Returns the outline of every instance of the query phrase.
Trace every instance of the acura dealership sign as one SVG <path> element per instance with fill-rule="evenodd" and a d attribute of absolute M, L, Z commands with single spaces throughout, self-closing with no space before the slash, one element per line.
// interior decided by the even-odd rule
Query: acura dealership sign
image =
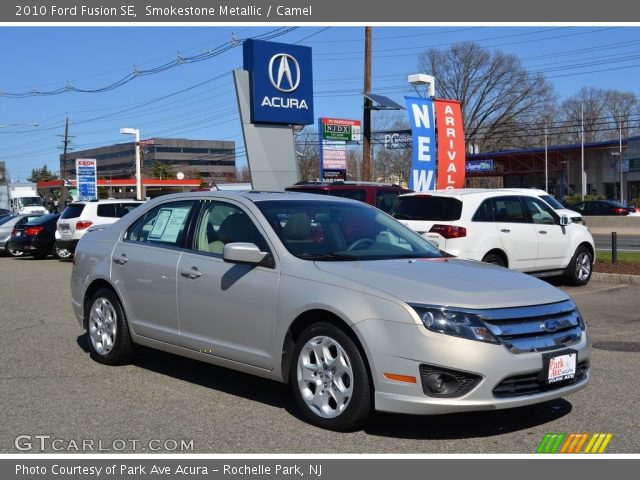
<path fill-rule="evenodd" d="M 249 72 L 251 89 L 251 123 L 288 124 L 305 125 L 314 123 L 313 108 L 313 86 L 311 48 L 301 46 L 255 40 L 246 40 L 243 45 L 244 69 Z"/>

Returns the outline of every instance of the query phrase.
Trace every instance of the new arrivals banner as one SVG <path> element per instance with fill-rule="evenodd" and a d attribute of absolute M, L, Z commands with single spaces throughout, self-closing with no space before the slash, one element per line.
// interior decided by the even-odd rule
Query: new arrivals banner
<path fill-rule="evenodd" d="M 438 142 L 437 158 L 438 162 L 437 189 L 465 188 L 465 149 L 464 132 L 460 102 L 455 100 L 434 100 L 435 110 L 438 126 L 437 136 Z"/>
<path fill-rule="evenodd" d="M 416 97 L 405 97 L 409 117 L 412 131 L 413 143 L 412 163 L 409 179 L 409 188 L 417 192 L 424 191 L 433 190 L 435 186 L 435 174 L 436 150 L 433 111 L 433 104 L 432 99 Z"/>

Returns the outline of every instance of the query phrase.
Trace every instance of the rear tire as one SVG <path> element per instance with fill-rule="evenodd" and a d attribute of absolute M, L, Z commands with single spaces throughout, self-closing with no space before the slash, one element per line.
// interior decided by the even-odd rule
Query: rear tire
<path fill-rule="evenodd" d="M 6 251 L 9 256 L 14 257 L 20 257 L 24 255 L 24 251 L 16 250 L 7 248 Z"/>
<path fill-rule="evenodd" d="M 55 244 L 53 249 L 53 253 L 56 258 L 62 260 L 71 258 L 72 254 L 69 250 L 60 248 Z"/>
<path fill-rule="evenodd" d="M 132 344 L 125 314 L 120 302 L 114 292 L 106 288 L 101 288 L 94 294 L 89 303 L 89 307 L 85 314 L 87 321 L 87 337 L 91 357 L 99 363 L 107 365 L 117 365 L 129 363 L 132 357 Z"/>
<path fill-rule="evenodd" d="M 342 431 L 355 429 L 365 423 L 372 410 L 372 385 L 364 359 L 354 342 L 346 333 L 332 324 L 321 322 L 309 326 L 300 336 L 295 345 L 290 374 L 290 383 L 297 403 L 303 415 L 310 423 L 326 429 Z"/>
<path fill-rule="evenodd" d="M 593 257 L 589 249 L 584 246 L 579 246 L 566 269 L 564 276 L 566 281 L 571 285 L 578 286 L 582 286 L 587 284 L 591 276 L 593 268 Z"/>
<path fill-rule="evenodd" d="M 482 261 L 486 263 L 497 265 L 506 268 L 507 266 L 505 259 L 500 255 L 499 254 L 490 252 L 483 257 Z"/>

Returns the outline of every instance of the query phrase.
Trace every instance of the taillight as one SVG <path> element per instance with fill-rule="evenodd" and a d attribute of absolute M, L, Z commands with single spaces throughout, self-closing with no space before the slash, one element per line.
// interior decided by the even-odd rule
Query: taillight
<path fill-rule="evenodd" d="M 39 234 L 44 228 L 43 226 L 37 226 L 35 227 L 26 227 L 25 230 L 25 234 L 28 236 L 35 236 Z"/>
<path fill-rule="evenodd" d="M 16 230 L 14 229 L 12 229 L 11 234 L 11 236 L 15 236 L 16 234 Z"/>
<path fill-rule="evenodd" d="M 466 237 L 466 228 L 452 225 L 446 225 L 436 224 L 431 227 L 430 232 L 439 234 L 443 237 L 447 239 L 456 238 Z"/>
<path fill-rule="evenodd" d="M 629 211 L 625 208 L 616 207 L 615 209 L 614 207 L 614 213 L 617 215 L 626 215 L 628 212 Z"/>
<path fill-rule="evenodd" d="M 76 224 L 76 230 L 83 230 L 89 228 L 92 224 L 92 222 L 88 221 L 78 221 Z"/>

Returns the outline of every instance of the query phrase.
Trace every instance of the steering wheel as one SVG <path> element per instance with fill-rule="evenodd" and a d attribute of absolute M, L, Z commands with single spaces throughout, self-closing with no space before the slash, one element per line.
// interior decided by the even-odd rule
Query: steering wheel
<path fill-rule="evenodd" d="M 369 246 L 370 246 L 375 243 L 375 241 L 369 238 L 361 238 L 352 243 L 347 249 L 347 251 L 351 251 L 355 250 L 364 245 Z"/>

